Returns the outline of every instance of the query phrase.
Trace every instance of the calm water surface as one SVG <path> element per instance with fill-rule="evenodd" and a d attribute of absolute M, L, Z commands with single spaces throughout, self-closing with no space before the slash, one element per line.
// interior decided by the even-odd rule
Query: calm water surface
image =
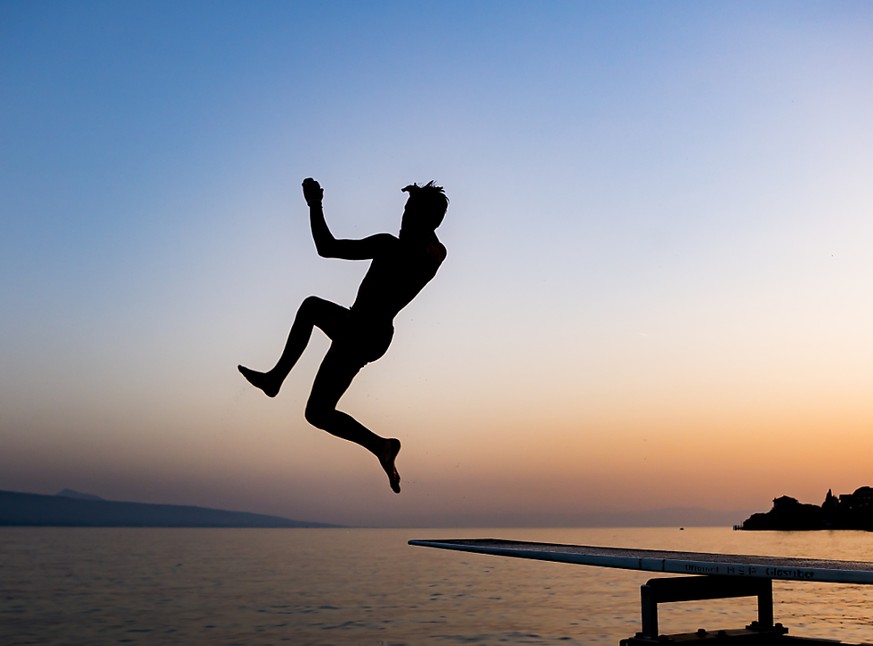
<path fill-rule="evenodd" d="M 253 529 L 109 529 L 1 528 L 0 533 L 0 644 L 359 644 L 363 645 L 474 644 L 616 644 L 639 630 L 639 587 L 653 574 L 647 573 L 511 559 L 407 546 L 409 538 L 491 537 L 585 544 L 873 561 L 873 534 L 861 532 L 735 532 L 727 528 L 649 529 L 485 529 L 481 530 Z M 790 628 L 791 634 L 839 639 L 852 643 L 873 643 L 873 587 L 774 581 L 775 618 Z M 755 599 L 667 604 L 660 611 L 662 632 L 742 627 L 756 617 Z"/>

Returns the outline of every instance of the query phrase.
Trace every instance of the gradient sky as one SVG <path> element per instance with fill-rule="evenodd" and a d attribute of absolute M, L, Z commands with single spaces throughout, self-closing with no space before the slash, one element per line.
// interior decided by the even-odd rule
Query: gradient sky
<path fill-rule="evenodd" d="M 560 524 L 577 522 L 590 512 L 684 506 L 763 511 L 781 493 L 818 504 L 829 487 L 842 494 L 873 481 L 873 5 L 868 2 L 257 2 L 57 2 L 4 0 L 0 7 L 0 488 L 47 494 L 67 487 L 117 499 L 202 505 L 361 525 Z M 237 362 L 266 370 L 276 358 L 300 300 L 312 293 L 349 305 L 367 264 L 320 259 L 312 243 L 299 182 L 309 175 L 323 183 L 328 223 L 340 238 L 398 229 L 406 184 L 437 179 L 452 201 L 440 235 L 450 253 L 438 276 L 400 316 L 390 353 L 361 373 L 341 405 L 382 435 L 400 437 L 403 494 L 393 495 L 374 457 L 307 425 L 301 412 L 327 341 L 318 334 L 275 401 L 250 388 L 236 371 Z"/>

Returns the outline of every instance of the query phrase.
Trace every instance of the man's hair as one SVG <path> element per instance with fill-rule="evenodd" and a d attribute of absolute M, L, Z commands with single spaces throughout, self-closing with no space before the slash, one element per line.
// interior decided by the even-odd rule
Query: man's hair
<path fill-rule="evenodd" d="M 422 225 L 435 230 L 441 223 L 448 207 L 449 201 L 442 186 L 437 186 L 432 180 L 422 187 L 414 183 L 405 187 L 401 190 L 409 194 L 407 205 L 412 206 L 416 217 Z"/>

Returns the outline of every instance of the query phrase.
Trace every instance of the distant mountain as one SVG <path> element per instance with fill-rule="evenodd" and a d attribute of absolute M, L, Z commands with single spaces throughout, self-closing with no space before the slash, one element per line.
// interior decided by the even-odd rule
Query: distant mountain
<path fill-rule="evenodd" d="M 56 526 L 79 527 L 181 527 L 244 528 L 283 528 L 332 527 L 327 524 L 293 520 L 275 516 L 191 506 L 113 501 L 105 500 L 89 494 L 83 494 L 65 489 L 56 496 L 5 491 L 0 490 L 0 526 Z"/>
<path fill-rule="evenodd" d="M 767 513 L 756 513 L 746 519 L 738 529 L 749 530 L 831 530 L 848 529 L 873 531 L 873 487 L 862 486 L 850 494 L 843 494 L 836 496 L 829 489 L 821 506 L 813 504 L 801 503 L 795 498 L 783 495 L 773 500 L 773 507 Z"/>
<path fill-rule="evenodd" d="M 69 498 L 84 500 L 106 500 L 96 495 L 86 493 L 82 493 L 77 491 L 65 488 L 55 495 L 58 496 Z"/>

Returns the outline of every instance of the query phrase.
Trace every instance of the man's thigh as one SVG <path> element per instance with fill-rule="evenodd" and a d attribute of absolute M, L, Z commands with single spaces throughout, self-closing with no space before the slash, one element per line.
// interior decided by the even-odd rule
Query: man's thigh
<path fill-rule="evenodd" d="M 311 297 L 307 300 L 309 303 L 313 324 L 320 329 L 332 340 L 336 340 L 347 325 L 350 314 L 350 310 L 347 308 L 327 300 L 317 297 Z"/>
<path fill-rule="evenodd" d="M 334 409 L 336 405 L 362 367 L 361 363 L 354 357 L 333 344 L 325 356 L 317 372 L 310 395 L 309 404 Z"/>

